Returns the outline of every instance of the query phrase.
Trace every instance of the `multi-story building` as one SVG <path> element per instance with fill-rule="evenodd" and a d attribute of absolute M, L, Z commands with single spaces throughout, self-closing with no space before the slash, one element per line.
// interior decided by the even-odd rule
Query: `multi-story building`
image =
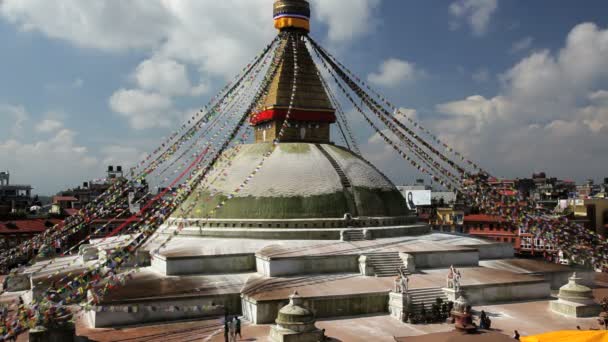
<path fill-rule="evenodd" d="M 464 227 L 463 232 L 471 235 L 490 239 L 499 242 L 512 244 L 516 254 L 523 255 L 535 255 L 549 253 L 553 254 L 557 252 L 552 245 L 548 243 L 543 239 L 538 238 L 531 234 L 522 231 L 511 223 L 500 217 L 482 214 L 473 214 L 464 216 Z"/>
<path fill-rule="evenodd" d="M 51 228 L 61 221 L 57 219 L 20 219 L 22 220 L 0 221 L 0 250 L 4 250 L 4 248 L 12 248 Z"/>
<path fill-rule="evenodd" d="M 608 236 L 608 199 L 604 198 L 596 198 L 592 199 L 584 199 L 584 205 L 586 209 L 586 214 L 587 228 L 605 237 Z"/>
<path fill-rule="evenodd" d="M 465 214 L 464 209 L 459 206 L 454 205 L 450 206 L 446 206 L 433 208 L 435 209 L 434 216 L 429 219 L 429 223 L 434 230 L 445 232 L 463 232 L 463 226 Z"/>
<path fill-rule="evenodd" d="M 64 197 L 72 197 L 76 198 L 72 205 L 74 209 L 78 209 L 82 208 L 109 189 L 114 181 L 123 177 L 123 173 L 122 166 L 108 166 L 105 179 L 99 180 L 94 180 L 83 182 L 82 186 L 60 192 L 57 196 Z"/>
<path fill-rule="evenodd" d="M 0 172 L 0 214 L 5 214 L 28 211 L 32 203 L 32 199 L 31 192 L 33 188 L 29 185 L 10 184 L 10 173 L 8 172 Z"/>
<path fill-rule="evenodd" d="M 498 242 L 511 243 L 516 251 L 519 251 L 520 245 L 520 239 L 517 230 L 508 222 L 497 216 L 482 214 L 471 214 L 464 217 L 464 227 L 463 232 L 474 236 L 477 236 L 487 238 Z"/>
<path fill-rule="evenodd" d="M 560 200 L 567 199 L 573 197 L 577 189 L 574 181 L 568 180 L 560 180 L 554 177 L 550 178 L 543 172 L 533 174 L 532 178 L 517 179 L 515 182 L 515 187 L 519 193 L 526 198 L 530 198 L 539 204 L 546 208 L 551 209 L 555 208 L 558 204 Z"/>

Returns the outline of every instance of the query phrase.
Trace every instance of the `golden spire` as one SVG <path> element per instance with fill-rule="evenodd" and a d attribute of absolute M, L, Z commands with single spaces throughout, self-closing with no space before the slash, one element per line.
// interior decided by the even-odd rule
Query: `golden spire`
<path fill-rule="evenodd" d="M 308 32 L 310 31 L 310 6 L 307 0 L 279 0 L 274 3 L 273 15 L 275 26 L 278 30 L 293 29 L 299 29 Z"/>

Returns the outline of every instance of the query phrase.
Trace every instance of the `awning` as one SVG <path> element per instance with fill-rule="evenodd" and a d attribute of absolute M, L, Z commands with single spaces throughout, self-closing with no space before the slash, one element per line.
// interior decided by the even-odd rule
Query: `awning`
<path fill-rule="evenodd" d="M 581 331 L 576 330 L 572 331 L 559 331 L 542 334 L 533 336 L 521 337 L 519 341 L 526 342 L 608 342 L 608 331 Z"/>

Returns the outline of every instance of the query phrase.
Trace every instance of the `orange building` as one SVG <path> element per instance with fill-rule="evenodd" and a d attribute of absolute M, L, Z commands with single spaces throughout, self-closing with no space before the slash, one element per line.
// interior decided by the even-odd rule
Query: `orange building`
<path fill-rule="evenodd" d="M 463 232 L 468 234 L 491 239 L 500 242 L 508 243 L 512 244 L 517 254 L 520 248 L 520 238 L 518 230 L 513 227 L 512 225 L 501 218 L 496 216 L 481 214 L 473 214 L 464 216 Z"/>

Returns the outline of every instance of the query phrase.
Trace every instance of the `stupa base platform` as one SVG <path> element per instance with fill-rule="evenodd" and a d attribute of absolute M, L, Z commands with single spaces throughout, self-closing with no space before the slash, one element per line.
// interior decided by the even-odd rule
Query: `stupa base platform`
<path fill-rule="evenodd" d="M 240 314 L 240 292 L 241 288 L 251 274 L 170 277 L 161 275 L 155 272 L 150 268 L 146 268 L 135 274 L 133 278 L 127 284 L 112 291 L 105 297 L 101 303 L 87 314 L 91 327 L 109 327 L 189 319 L 199 319 L 207 317 L 223 316 L 224 310 L 231 314 Z"/>
<path fill-rule="evenodd" d="M 306 306 L 315 312 L 316 317 L 321 318 L 372 314 L 388 312 L 389 295 L 394 286 L 394 277 L 366 277 L 359 274 L 349 273 L 337 275 L 312 275 L 297 277 L 265 277 L 257 274 L 249 278 L 242 291 L 242 300 L 243 315 L 250 321 L 256 324 L 269 324 L 273 322 L 279 309 L 287 303 L 289 295 L 295 290 L 304 298 Z M 508 301 L 519 301 L 545 299 L 550 297 L 550 286 L 543 278 L 524 275 L 514 275 L 508 272 L 476 267 L 459 268 L 463 275 L 462 287 L 475 305 L 483 305 Z M 417 289 L 441 288 L 445 285 L 445 276 L 449 269 L 432 269 L 409 275 L 409 287 L 414 297 Z"/>
<path fill-rule="evenodd" d="M 411 255 L 416 268 L 445 268 L 451 265 L 466 266 L 478 266 L 480 252 L 494 249 L 491 255 L 509 259 L 514 253 L 509 245 L 492 243 L 482 240 L 464 238 L 447 234 L 430 234 L 418 236 L 405 236 L 396 238 L 356 241 L 277 240 L 214 238 L 200 238 L 196 239 L 181 237 L 173 240 L 170 245 L 158 254 L 152 256 L 152 268 L 163 275 L 217 274 L 258 272 L 266 276 L 283 276 L 313 273 L 339 273 L 360 271 L 359 256 L 366 255 L 392 253 L 396 255 L 405 253 Z M 154 251 L 154 244 L 150 244 L 146 249 Z M 469 242 L 465 245 L 456 244 L 453 239 L 462 243 Z"/>
<path fill-rule="evenodd" d="M 542 276 L 550 283 L 553 290 L 557 290 L 563 285 L 568 282 L 568 279 L 574 271 L 580 279 L 580 284 L 593 287 L 595 279 L 594 278 L 596 273 L 592 270 L 580 267 L 576 267 L 550 263 L 535 259 L 530 259 L 508 258 L 510 259 L 487 260 L 479 262 L 481 266 L 520 274 L 533 275 L 538 275 Z"/>
<path fill-rule="evenodd" d="M 598 317 L 601 311 L 601 306 L 597 304 L 584 304 L 566 301 L 560 299 L 550 302 L 550 307 L 552 311 L 562 314 L 566 316 L 578 318 L 587 317 Z"/>
<path fill-rule="evenodd" d="M 539 261 L 535 271 L 538 275 L 486 267 L 482 254 L 510 260 L 514 252 L 509 245 L 460 235 L 435 233 L 425 235 L 357 241 L 287 240 L 270 240 L 237 238 L 177 237 L 157 255 L 153 255 L 152 266 L 141 269 L 127 284 L 110 291 L 99 306 L 85 314 L 91 327 L 115 327 L 184 320 L 199 320 L 222 315 L 224 307 L 229 314 L 243 314 L 245 318 L 256 324 L 273 323 L 280 308 L 285 305 L 290 295 L 297 290 L 319 318 L 388 314 L 389 292 L 394 289 L 394 276 L 365 276 L 358 263 L 359 256 L 378 254 L 411 255 L 404 262 L 412 263 L 415 270 L 410 276 L 409 287 L 414 297 L 431 292 L 433 298 L 424 298 L 424 302 L 434 301 L 435 295 L 446 298 L 442 290 L 446 286 L 447 264 L 453 262 L 458 265 L 463 277 L 461 285 L 474 305 L 489 305 L 502 302 L 521 302 L 546 299 L 550 294 L 550 283 L 543 275 L 542 265 L 547 265 L 545 270 L 551 271 L 553 266 Z M 60 268 L 60 275 L 84 267 L 71 256 L 60 259 L 36 276 L 41 279 Z M 157 241 L 151 241 L 144 250 L 155 251 Z M 39 269 L 42 264 L 35 264 L 30 270 Z M 490 265 L 497 265 L 496 259 L 492 259 Z"/>
<path fill-rule="evenodd" d="M 205 227 L 193 225 L 188 226 L 181 231 L 180 236 L 220 238 L 270 239 L 287 240 L 340 240 L 344 239 L 344 231 L 359 231 L 368 239 L 375 239 L 428 234 L 430 231 L 429 225 L 419 225 L 413 224 L 389 226 L 369 227 L 348 227 L 344 226 L 337 228 L 323 228 L 323 224 L 317 223 L 313 220 L 309 223 L 289 224 L 288 226 L 298 226 L 302 228 L 284 228 L 285 224 L 270 221 L 263 224 L 258 220 L 249 227 L 234 226 L 237 224 L 225 223 L 226 227 Z M 177 228 L 174 226 L 168 226 L 165 233 L 170 234 Z M 198 221 L 187 222 L 194 225 Z"/>

